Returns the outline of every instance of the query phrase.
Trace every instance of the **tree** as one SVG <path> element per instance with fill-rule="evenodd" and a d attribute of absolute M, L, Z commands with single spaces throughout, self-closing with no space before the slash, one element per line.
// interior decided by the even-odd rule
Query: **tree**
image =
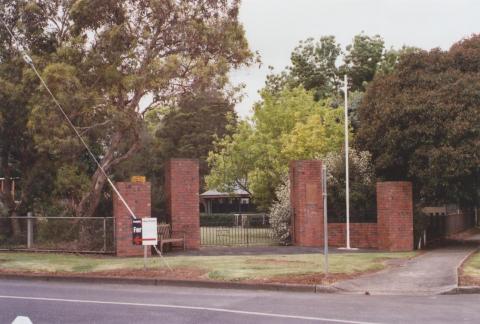
<path fill-rule="evenodd" d="M 393 73 L 376 78 L 369 86 L 359 110 L 360 126 L 356 142 L 358 148 L 371 151 L 377 174 L 382 178 L 388 180 L 412 180 L 419 199 L 430 202 L 474 202 L 477 198 L 480 158 L 480 35 L 474 35 L 455 44 L 447 52 L 436 49 L 412 53 L 403 56 Z"/>
<path fill-rule="evenodd" d="M 315 102 L 312 93 L 300 88 L 282 90 L 279 94 L 272 94 L 266 91 L 262 93 L 262 101 L 256 105 L 252 119 L 248 122 L 243 122 L 239 124 L 235 133 L 219 141 L 216 146 L 216 150 L 210 154 L 209 160 L 212 170 L 207 179 L 207 183 L 210 188 L 232 189 L 239 186 L 253 194 L 257 204 L 266 209 L 275 198 L 275 190 L 282 181 L 282 177 L 287 173 L 289 162 L 296 159 L 320 158 L 329 152 L 339 150 L 343 142 L 343 114 L 340 108 L 332 109 L 328 101 Z"/>
<path fill-rule="evenodd" d="M 365 91 L 366 84 L 371 81 L 374 77 L 378 67 L 382 60 L 384 51 L 384 40 L 378 35 L 371 37 L 362 33 L 355 36 L 352 44 L 348 45 L 346 48 L 347 52 L 344 59 L 345 64 L 340 69 L 342 75 L 347 74 L 350 82 L 350 89 L 353 91 Z"/>
<path fill-rule="evenodd" d="M 161 159 L 166 160 L 173 158 L 195 158 L 200 160 L 200 175 L 202 179 L 209 171 L 206 160 L 208 156 L 208 152 L 214 149 L 214 141 L 227 135 L 230 129 L 236 123 L 236 116 L 233 103 L 222 93 L 217 90 L 213 91 L 187 95 L 181 97 L 177 108 L 170 110 L 162 119 L 161 123 L 155 134 L 155 138 L 159 141 L 160 148 L 157 152 Z"/>
<path fill-rule="evenodd" d="M 0 177 L 4 177 L 4 191 L 0 193 L 0 203 L 3 207 L 3 212 L 8 216 L 13 216 L 29 207 L 32 202 L 32 194 L 35 190 L 34 185 L 38 178 L 38 166 L 45 163 L 45 156 L 39 156 L 32 143 L 33 139 L 28 128 L 28 121 L 30 114 L 29 102 L 38 83 L 32 77 L 31 71 L 27 70 L 20 53 L 16 50 L 14 41 L 2 24 L 0 28 Z M 27 28 L 23 28 L 22 40 L 34 53 L 50 53 L 53 47 L 49 39 L 44 37 L 39 37 L 39 30 L 42 22 L 30 16 L 28 1 L 11 1 L 1 0 L 0 5 L 0 18 L 12 28 L 17 25 L 23 20 L 29 20 L 32 24 Z M 17 219 L 10 219 L 11 231 L 14 237 L 20 235 L 20 225 Z M 13 179 L 20 190 L 15 199 L 11 193 Z M 49 168 L 45 167 L 42 174 L 47 175 Z M 43 190 L 49 190 L 46 182 Z"/>
<path fill-rule="evenodd" d="M 402 56 L 415 53 L 421 52 L 421 49 L 411 46 L 407 46 L 403 45 L 401 49 L 397 50 L 393 48 L 387 49 L 384 51 L 382 60 L 378 64 L 376 73 L 384 75 L 392 73 L 399 62 Z"/>
<path fill-rule="evenodd" d="M 116 168 L 115 177 L 125 178 L 134 173 L 146 175 L 151 183 L 153 192 L 152 211 L 153 215 L 160 217 L 164 215 L 165 205 L 163 189 L 164 181 L 165 163 L 172 158 L 191 158 L 198 159 L 200 164 L 200 179 L 203 180 L 205 175 L 210 171 L 207 162 L 208 152 L 213 150 L 215 141 L 228 135 L 236 123 L 236 116 L 230 94 L 222 89 L 199 89 L 192 93 L 181 95 L 174 107 L 158 107 L 145 113 L 146 129 L 143 133 L 142 139 L 143 143 L 142 148 L 133 158 Z"/>
<path fill-rule="evenodd" d="M 3 3 L 1 11 L 18 39 L 25 39 L 24 35 L 34 34 L 30 41 L 23 42 L 45 80 L 74 123 L 79 128 L 107 173 L 112 173 L 114 168 L 134 155 L 140 149 L 143 124 L 141 102 L 150 97 L 148 109 L 173 101 L 176 96 L 202 84 L 216 84 L 220 86 L 227 81 L 226 75 L 229 70 L 249 62 L 252 57 L 242 27 L 238 21 L 239 1 L 171 0 L 167 1 L 113 0 L 67 0 L 53 1 L 42 0 L 25 2 L 20 8 L 9 2 Z M 51 100 L 43 89 L 39 88 L 38 93 L 30 102 L 33 109 L 28 121 L 38 150 L 52 155 L 53 159 L 76 160 L 84 151 L 58 112 L 53 109 Z M 89 189 L 82 193 L 82 197 L 76 208 L 76 215 L 91 216 L 98 205 L 106 180 L 101 170 L 87 160 L 83 162 L 91 178 Z M 52 52 L 38 51 L 34 47 L 38 42 L 52 48 Z"/>
<path fill-rule="evenodd" d="M 292 65 L 289 69 L 292 80 L 292 85 L 297 86 L 301 85 L 308 91 L 313 90 L 314 96 L 316 100 L 323 99 L 330 97 L 338 92 L 339 81 L 338 71 L 336 62 L 341 53 L 341 47 L 336 41 L 334 36 L 325 36 L 315 43 L 313 38 L 309 38 L 298 45 L 291 54 L 291 61 Z"/>
<path fill-rule="evenodd" d="M 366 86 L 374 77 L 377 72 L 388 73 L 392 71 L 401 55 L 417 49 L 405 46 L 399 50 L 392 49 L 384 50 L 384 41 L 379 35 L 369 36 L 363 33 L 354 36 L 353 43 L 346 46 L 346 54 L 342 51 L 341 46 L 336 41 L 334 36 L 323 36 L 317 42 L 312 38 L 301 41 L 291 54 L 291 65 L 284 71 L 278 74 L 271 72 L 267 77 L 265 90 L 275 93 L 286 87 L 291 88 L 301 86 L 314 93 L 315 101 L 328 98 L 335 99 L 333 103 L 337 104 L 340 100 L 339 86 L 345 74 L 349 77 L 350 90 L 354 92 L 364 92 Z M 342 57 L 343 64 L 337 65 Z"/>

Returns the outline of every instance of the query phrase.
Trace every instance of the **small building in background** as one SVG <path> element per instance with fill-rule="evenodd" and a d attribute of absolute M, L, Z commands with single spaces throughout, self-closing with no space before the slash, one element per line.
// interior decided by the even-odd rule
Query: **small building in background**
<path fill-rule="evenodd" d="M 252 202 L 251 196 L 247 191 L 240 189 L 236 189 L 232 192 L 219 192 L 218 190 L 212 189 L 200 194 L 200 200 L 201 204 L 200 209 L 201 213 L 209 215 L 218 213 L 225 214 L 233 213 L 237 214 L 246 213 L 253 213 L 257 212 L 257 208 Z"/>

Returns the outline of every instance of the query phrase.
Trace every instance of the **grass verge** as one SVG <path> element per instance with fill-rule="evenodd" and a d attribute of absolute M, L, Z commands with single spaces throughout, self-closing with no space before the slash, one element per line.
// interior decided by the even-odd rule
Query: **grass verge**
<path fill-rule="evenodd" d="M 466 260 L 460 272 L 459 284 L 462 286 L 480 286 L 480 251 L 479 251 Z"/>
<path fill-rule="evenodd" d="M 330 276 L 326 279 L 323 275 L 323 255 L 319 254 L 240 256 L 185 256 L 165 257 L 165 261 L 173 268 L 173 272 L 169 271 L 165 264 L 157 257 L 153 257 L 148 260 L 147 271 L 143 271 L 143 258 L 119 258 L 115 257 L 36 253 L 8 253 L 0 253 L 0 273 L 60 274 L 65 275 L 83 275 L 121 277 L 143 277 L 185 279 L 206 279 L 228 281 L 253 282 L 324 283 L 352 277 L 363 273 L 377 271 L 385 268 L 391 261 L 409 259 L 417 254 L 413 252 L 403 253 L 365 253 L 331 254 L 329 259 Z"/>

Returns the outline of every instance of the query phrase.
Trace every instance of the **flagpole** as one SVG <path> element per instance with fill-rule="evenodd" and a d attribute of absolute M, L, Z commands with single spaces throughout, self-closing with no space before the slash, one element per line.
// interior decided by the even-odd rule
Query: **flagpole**
<path fill-rule="evenodd" d="M 345 102 L 344 107 L 344 114 L 345 122 L 344 120 L 345 128 L 345 168 L 346 190 L 346 249 L 351 249 L 350 240 L 350 213 L 349 190 L 349 142 L 348 133 L 349 135 L 348 127 L 349 123 L 348 118 L 348 79 L 346 74 L 344 77 L 344 98 Z"/>

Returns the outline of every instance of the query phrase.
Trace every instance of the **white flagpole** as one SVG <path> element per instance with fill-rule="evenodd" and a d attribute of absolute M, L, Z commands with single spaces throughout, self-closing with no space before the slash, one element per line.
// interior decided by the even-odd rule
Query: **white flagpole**
<path fill-rule="evenodd" d="M 348 118 L 348 79 L 346 74 L 344 77 L 344 96 L 345 102 L 344 106 L 345 122 L 344 121 L 345 127 L 345 168 L 346 190 L 346 248 L 349 249 L 351 248 L 350 243 L 350 216 L 349 193 L 349 150 L 348 127 L 349 123 Z"/>

